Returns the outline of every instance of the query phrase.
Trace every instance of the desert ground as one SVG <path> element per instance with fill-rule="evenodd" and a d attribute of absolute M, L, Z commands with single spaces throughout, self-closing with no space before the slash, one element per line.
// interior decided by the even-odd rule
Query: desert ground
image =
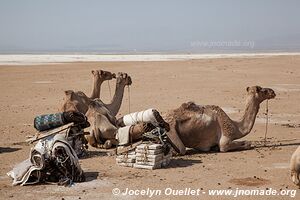
<path fill-rule="evenodd" d="M 300 144 L 300 56 L 269 56 L 271 57 L 252 58 L 198 59 L 200 60 L 145 62 L 87 62 L 65 63 L 18 66 L 0 66 L 0 130 L 1 134 L 0 147 L 0 199 L 22 199 L 27 200 L 46 199 L 144 199 L 148 196 L 115 196 L 111 193 L 113 188 L 118 188 L 124 192 L 126 188 L 133 189 L 183 189 L 187 188 L 198 189 L 207 193 L 199 196 L 156 196 L 151 199 L 228 199 L 232 197 L 220 196 L 209 196 L 208 191 L 212 189 L 258 189 L 295 190 L 300 191 L 290 180 L 289 163 L 291 155 Z M 6 174 L 15 165 L 28 157 L 31 146 L 25 142 L 26 136 L 35 134 L 33 120 L 36 115 L 57 112 L 62 104 L 65 90 L 72 89 L 90 94 L 92 82 L 91 69 L 100 69 L 116 72 L 126 72 L 132 77 L 133 83 L 130 89 L 130 107 L 129 103 L 129 92 L 125 90 L 124 100 L 118 116 L 152 107 L 157 109 L 163 113 L 170 109 L 179 107 L 183 102 L 193 101 L 199 104 L 218 105 L 224 109 L 232 119 L 238 120 L 243 112 L 247 86 L 258 85 L 273 88 L 277 95 L 275 99 L 269 101 L 269 121 L 267 139 L 267 147 L 262 146 L 265 132 L 265 116 L 266 102 L 262 103 L 255 125 L 250 134 L 242 139 L 253 142 L 254 149 L 244 151 L 223 153 L 215 152 L 206 153 L 189 150 L 187 155 L 173 157 L 169 167 L 152 171 L 122 167 L 115 165 L 115 156 L 108 156 L 94 148 L 89 148 L 89 157 L 80 160 L 81 165 L 87 176 L 87 181 L 83 183 L 76 183 L 71 187 L 43 184 L 31 186 L 11 186 L 12 181 Z M 109 85 L 113 96 L 115 84 L 113 80 L 103 84 L 101 98 L 106 102 L 110 101 Z M 236 199 L 292 199 L 292 196 L 240 196 Z M 293 198 L 298 199 L 300 194 Z"/>

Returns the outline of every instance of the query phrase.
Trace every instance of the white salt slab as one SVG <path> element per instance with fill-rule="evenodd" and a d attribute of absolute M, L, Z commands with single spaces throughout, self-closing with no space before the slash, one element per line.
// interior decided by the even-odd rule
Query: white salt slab
<path fill-rule="evenodd" d="M 136 149 L 136 153 L 138 153 L 148 155 L 157 155 L 162 153 L 162 150 L 161 149 L 155 150 L 142 150 Z"/>
<path fill-rule="evenodd" d="M 145 165 L 138 164 L 134 164 L 133 167 L 135 168 L 146 169 L 150 169 L 151 170 L 161 168 L 161 164 L 155 166 Z"/>
<path fill-rule="evenodd" d="M 136 161 L 146 161 L 144 160 L 154 162 L 156 161 L 159 161 L 163 159 L 163 156 L 161 155 L 157 155 L 154 157 L 149 157 L 145 156 L 147 157 L 142 156 L 138 156 L 136 157 Z"/>
<path fill-rule="evenodd" d="M 134 165 L 134 163 L 117 163 L 117 165 L 125 167 L 133 167 Z"/>
<path fill-rule="evenodd" d="M 135 159 L 136 157 L 136 155 L 133 155 L 130 154 L 126 155 L 118 155 L 117 158 L 120 159 L 126 159 L 124 158 Z"/>
<path fill-rule="evenodd" d="M 162 161 L 162 160 L 158 161 L 153 161 L 155 162 L 149 161 L 136 161 L 136 164 L 143 165 L 156 166 L 161 165 Z"/>
<path fill-rule="evenodd" d="M 151 145 L 147 144 L 141 144 L 137 146 L 136 149 L 141 150 L 145 150 L 143 149 L 148 150 L 146 149 L 152 150 L 161 149 L 162 147 L 162 145 L 160 144 L 149 144 Z"/>
<path fill-rule="evenodd" d="M 120 159 L 121 158 L 116 158 L 116 161 L 119 163 L 123 162 L 124 163 L 135 163 L 135 159 L 128 159 L 124 158 Z"/>

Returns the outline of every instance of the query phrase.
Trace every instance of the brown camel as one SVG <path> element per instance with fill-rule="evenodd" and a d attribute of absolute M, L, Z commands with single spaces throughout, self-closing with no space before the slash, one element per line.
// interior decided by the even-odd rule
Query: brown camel
<path fill-rule="evenodd" d="M 118 73 L 115 91 L 115 93 L 111 103 L 107 104 L 103 103 L 98 97 L 100 97 L 100 87 L 104 80 L 109 80 L 116 76 L 110 72 L 100 71 L 91 71 L 94 76 L 94 81 L 91 97 L 87 97 L 82 91 L 74 92 L 73 90 L 69 90 L 65 91 L 66 98 L 61 110 L 64 111 L 77 111 L 85 114 L 88 110 L 88 106 L 92 101 L 96 101 L 101 105 L 106 107 L 114 117 L 118 112 L 122 102 L 123 97 L 124 89 L 126 85 L 132 85 L 131 77 L 124 73 Z"/>
<path fill-rule="evenodd" d="M 62 107 L 62 111 L 77 111 L 83 113 L 87 116 L 88 120 L 91 125 L 88 129 L 88 132 L 90 132 L 90 136 L 87 136 L 88 141 L 93 147 L 110 148 L 113 144 L 116 145 L 117 144 L 115 139 L 112 137 L 117 129 L 115 125 L 116 123 L 115 115 L 117 114 L 120 108 L 122 102 L 124 90 L 125 86 L 132 84 L 131 77 L 124 73 L 118 73 L 115 92 L 114 96 L 110 104 L 105 104 L 99 99 L 100 95 L 100 89 L 101 85 L 105 80 L 109 80 L 115 77 L 115 74 L 108 72 L 100 70 L 101 71 L 92 71 L 93 77 L 93 86 L 92 93 L 91 97 L 87 97 L 83 92 L 75 92 L 71 90 L 65 91 L 66 98 L 64 103 Z M 104 145 L 101 145 L 100 138 L 106 138 L 107 140 Z"/>
<path fill-rule="evenodd" d="M 122 128 L 119 126 L 119 122 L 116 119 L 107 108 L 94 101 L 89 104 L 89 108 L 86 114 L 88 120 L 91 125 L 87 130 L 90 134 L 86 138 L 89 144 L 94 147 L 103 148 L 107 149 L 119 144 L 123 142 L 116 139 L 117 134 L 125 135 L 129 138 L 127 142 L 131 141 L 132 142 L 141 139 L 143 133 L 147 132 L 151 130 L 156 127 L 152 123 L 168 131 L 170 126 L 165 122 L 160 114 L 157 110 L 153 109 L 148 109 L 147 115 L 151 117 L 140 120 L 138 119 Z M 142 111 L 139 113 L 143 113 L 146 111 Z"/>
<path fill-rule="evenodd" d="M 104 81 L 106 81 L 110 80 L 117 77 L 116 76 L 116 75 L 117 74 L 106 71 L 100 70 L 92 70 L 91 72 L 93 76 L 93 83 L 92 92 L 90 96 L 90 99 L 100 98 L 101 86 Z"/>
<path fill-rule="evenodd" d="M 171 130 L 168 135 L 176 145 L 180 154 L 185 154 L 186 150 L 185 147 L 197 149 L 203 151 L 209 151 L 211 147 L 218 146 L 221 152 L 224 152 L 238 150 L 245 150 L 250 148 L 251 146 L 250 142 L 242 141 L 234 141 L 249 134 L 254 124 L 260 105 L 264 100 L 275 98 L 275 93 L 272 89 L 266 88 L 262 88 L 258 86 L 247 87 L 247 93 L 246 108 L 243 116 L 240 121 L 233 121 L 220 107 L 212 105 L 203 106 L 190 102 L 182 104 L 179 108 L 168 112 L 164 118 L 166 122 L 169 123 Z"/>

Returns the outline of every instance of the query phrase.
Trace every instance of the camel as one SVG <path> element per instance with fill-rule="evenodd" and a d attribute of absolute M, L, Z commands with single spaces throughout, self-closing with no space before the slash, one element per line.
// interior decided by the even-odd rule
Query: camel
<path fill-rule="evenodd" d="M 128 124 L 120 126 L 119 125 L 120 122 L 116 119 L 106 107 L 94 101 L 89 104 L 89 108 L 86 115 L 91 126 L 86 129 L 91 134 L 85 137 L 91 146 L 101 148 L 108 149 L 112 147 L 120 144 L 122 145 L 122 141 L 118 140 L 118 135 L 123 135 L 120 137 L 124 137 L 129 140 L 123 143 L 124 144 L 128 144 L 129 141 L 133 142 L 141 139 L 143 133 L 147 132 L 158 126 L 165 129 L 167 131 L 169 131 L 169 125 L 165 122 L 160 114 L 157 110 L 153 109 L 149 109 L 145 111 L 141 111 L 140 113 L 148 112 L 147 113 L 148 118 L 140 119 L 135 119 Z M 134 119 L 134 115 L 129 118 Z M 152 125 L 155 124 L 156 126 Z"/>
<path fill-rule="evenodd" d="M 290 164 L 291 174 L 291 178 L 294 184 L 298 185 L 300 188 L 300 145 L 293 154 L 291 158 Z"/>
<path fill-rule="evenodd" d="M 116 75 L 117 74 L 106 71 L 100 70 L 92 70 L 91 72 L 93 76 L 93 85 L 91 94 L 89 98 L 92 99 L 100 98 L 101 88 L 102 83 L 105 81 L 112 80 L 110 79 L 116 78 Z"/>
<path fill-rule="evenodd" d="M 94 82 L 92 90 L 92 94 L 88 98 L 82 91 L 74 92 L 73 90 L 69 90 L 65 91 L 65 101 L 61 109 L 63 112 L 70 111 L 77 111 L 85 114 L 88 110 L 88 106 L 92 101 L 96 101 L 101 105 L 106 107 L 111 113 L 114 117 L 118 112 L 122 103 L 123 95 L 125 86 L 132 84 L 131 77 L 124 73 L 118 73 L 115 91 L 113 98 L 109 104 L 106 104 L 99 99 L 100 95 L 100 88 L 102 83 L 106 80 L 110 80 L 115 77 L 115 74 L 108 72 L 100 70 L 101 71 L 92 71 Z"/>
<path fill-rule="evenodd" d="M 117 128 L 113 125 L 117 123 L 115 118 L 121 106 L 123 97 L 124 91 L 125 86 L 133 84 L 132 83 L 131 77 L 124 73 L 118 73 L 117 77 L 115 93 L 113 98 L 110 104 L 105 104 L 99 99 L 100 95 L 100 88 L 103 81 L 112 79 L 116 76 L 109 72 L 104 71 L 100 70 L 101 71 L 92 71 L 93 77 L 93 85 L 91 97 L 87 97 L 84 93 L 79 91 L 75 92 L 71 90 L 65 91 L 66 98 L 64 103 L 62 107 L 62 111 L 75 111 L 83 113 L 86 115 L 91 126 L 87 131 L 91 134 L 86 137 L 90 145 L 96 147 L 105 148 L 109 148 L 113 145 L 117 144 L 116 140 L 112 136 Z M 101 137 L 105 137 L 107 140 L 102 146 L 100 139 L 100 133 L 104 133 Z"/>
<path fill-rule="evenodd" d="M 163 116 L 165 121 L 170 125 L 170 131 L 168 134 L 169 137 L 176 146 L 178 152 L 183 155 L 186 153 L 186 147 L 196 149 L 202 151 L 208 151 L 213 147 L 218 146 L 220 151 L 223 152 L 239 150 L 246 150 L 251 148 L 251 143 L 244 141 L 234 141 L 244 137 L 249 134 L 255 122 L 256 116 L 259 110 L 260 104 L 265 100 L 275 98 L 276 94 L 271 88 L 263 88 L 259 86 L 253 86 L 251 87 L 247 87 L 247 93 L 246 108 L 243 116 L 240 121 L 235 121 L 229 118 L 229 117 L 220 107 L 213 105 L 208 105 L 204 106 L 198 105 L 192 102 L 184 103 L 178 108 L 167 112 L 165 116 Z"/>

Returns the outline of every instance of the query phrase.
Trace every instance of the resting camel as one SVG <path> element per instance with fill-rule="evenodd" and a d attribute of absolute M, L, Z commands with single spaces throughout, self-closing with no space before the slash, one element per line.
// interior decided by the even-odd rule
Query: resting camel
<path fill-rule="evenodd" d="M 300 145 L 293 154 L 291 158 L 290 164 L 291 174 L 291 178 L 294 183 L 295 184 L 299 186 L 300 188 Z"/>
<path fill-rule="evenodd" d="M 223 152 L 238 150 L 245 150 L 250 148 L 251 146 L 250 142 L 242 141 L 234 141 L 244 137 L 249 134 L 255 122 L 256 116 L 259 110 L 260 104 L 267 99 L 272 99 L 276 96 L 275 92 L 271 89 L 258 86 L 253 86 L 251 87 L 247 87 L 247 93 L 246 108 L 243 116 L 240 121 L 235 121 L 229 118 L 229 117 L 220 107 L 212 105 L 205 105 L 207 106 L 197 105 L 192 102 L 184 103 L 178 108 L 170 111 L 164 116 L 164 120 L 170 125 L 170 131 L 168 135 L 173 142 L 177 147 L 180 154 L 185 154 L 186 150 L 185 147 L 192 148 L 203 151 L 209 151 L 211 147 L 218 146 L 220 151 Z"/>
<path fill-rule="evenodd" d="M 92 71 L 93 77 L 93 85 L 91 97 L 87 97 L 83 92 L 75 92 L 71 90 L 65 91 L 66 98 L 61 110 L 65 112 L 70 111 L 75 111 L 83 113 L 87 116 L 88 120 L 91 125 L 88 131 L 90 134 L 87 138 L 89 144 L 95 147 L 110 148 L 114 144 L 116 144 L 115 140 L 111 137 L 113 130 L 118 129 L 114 126 L 116 123 L 115 117 L 121 107 L 124 91 L 125 86 L 133 84 L 132 83 L 131 77 L 124 73 L 118 73 L 117 77 L 116 75 L 110 72 L 99 70 L 101 71 Z M 113 78 L 117 79 L 116 83 L 116 87 L 114 96 L 110 104 L 105 104 L 99 99 L 100 95 L 100 88 L 102 83 L 106 80 L 110 80 Z M 107 141 L 103 147 L 100 141 L 100 134 L 104 133 L 104 135 Z"/>

